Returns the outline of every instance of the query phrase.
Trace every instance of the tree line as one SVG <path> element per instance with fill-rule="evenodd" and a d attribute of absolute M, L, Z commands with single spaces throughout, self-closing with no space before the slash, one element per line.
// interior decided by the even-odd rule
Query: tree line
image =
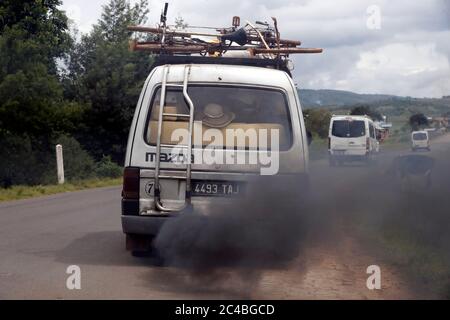
<path fill-rule="evenodd" d="M 73 28 L 65 12 L 60 9 L 61 0 L 34 1 L 1 0 L 0 6 L 0 186 L 5 187 L 17 184 L 39 184 L 52 183 L 56 181 L 54 152 L 55 144 L 62 143 L 64 150 L 66 174 L 69 179 L 80 179 L 88 177 L 120 174 L 120 166 L 123 162 L 129 128 L 138 97 L 153 60 L 148 54 L 128 52 L 130 34 L 126 29 L 126 25 L 144 23 L 148 12 L 148 0 L 141 0 L 133 5 L 127 0 L 110 0 L 103 8 L 101 16 L 88 34 L 80 34 Z"/>

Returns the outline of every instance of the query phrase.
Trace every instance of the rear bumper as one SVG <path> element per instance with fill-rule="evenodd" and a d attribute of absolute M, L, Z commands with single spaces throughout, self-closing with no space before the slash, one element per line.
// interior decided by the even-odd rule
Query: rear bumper
<path fill-rule="evenodd" d="M 366 157 L 368 154 L 367 150 L 364 148 L 365 149 L 346 150 L 343 152 L 338 152 L 341 150 L 329 150 L 329 154 L 331 157 L 338 158 L 357 158 Z"/>
<path fill-rule="evenodd" d="M 207 216 L 214 215 L 214 208 L 220 208 L 226 205 L 235 205 L 238 199 L 248 199 L 245 195 L 237 198 L 231 197 L 191 197 L 192 207 L 188 206 L 185 210 L 167 213 L 148 208 L 142 208 L 142 202 L 140 205 L 139 200 L 130 200 L 122 199 L 122 211 L 121 220 L 123 232 L 129 234 L 151 235 L 156 236 L 165 222 L 174 217 L 190 213 L 192 209 L 195 213 Z M 309 190 L 309 178 L 308 174 L 301 174 L 293 176 L 265 178 L 258 179 L 259 183 L 270 181 L 272 179 L 287 179 L 283 181 L 289 186 L 294 187 L 299 196 L 308 196 Z"/>
<path fill-rule="evenodd" d="M 161 217 L 151 216 L 139 216 L 121 215 L 122 228 L 123 232 L 129 234 L 153 235 L 154 237 L 158 233 L 164 222 L 171 217 L 159 216 Z"/>
<path fill-rule="evenodd" d="M 431 146 L 428 145 L 412 145 L 412 149 L 427 149 Z"/>

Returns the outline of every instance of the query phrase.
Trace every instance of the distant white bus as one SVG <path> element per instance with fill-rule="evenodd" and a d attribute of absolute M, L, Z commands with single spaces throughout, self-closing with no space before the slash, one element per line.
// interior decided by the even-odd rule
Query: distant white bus
<path fill-rule="evenodd" d="M 357 160 L 369 163 L 379 151 L 379 143 L 377 140 L 375 126 L 373 121 L 369 116 L 343 115 L 333 115 L 330 121 L 328 144 L 330 165 L 334 166 L 337 164 L 341 164 L 346 161 L 352 161 Z"/>
<path fill-rule="evenodd" d="M 423 130 L 421 131 L 413 131 L 411 135 L 411 147 L 412 151 L 415 151 L 419 149 L 425 149 L 429 151 L 430 151 L 430 145 L 429 134 L 427 130 Z"/>

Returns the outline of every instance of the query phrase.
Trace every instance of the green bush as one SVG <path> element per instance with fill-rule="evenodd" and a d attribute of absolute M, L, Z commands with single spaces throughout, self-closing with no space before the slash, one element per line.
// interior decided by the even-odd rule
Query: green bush
<path fill-rule="evenodd" d="M 306 128 L 315 136 L 322 138 L 328 138 L 329 125 L 330 121 L 332 115 L 330 111 L 325 109 L 306 109 L 304 112 Z"/>
<path fill-rule="evenodd" d="M 53 147 L 53 153 L 52 168 L 54 168 L 52 175 L 56 180 L 55 145 L 57 144 L 61 144 L 63 149 L 64 169 L 65 178 L 68 180 L 79 180 L 84 179 L 91 178 L 95 176 L 95 172 L 96 166 L 95 162 L 88 152 L 83 149 L 76 139 L 72 137 L 66 135 L 62 135 L 54 140 Z"/>
<path fill-rule="evenodd" d="M 13 185 L 42 185 L 55 184 L 57 181 L 55 147 L 57 144 L 61 144 L 63 148 L 64 169 L 65 179 L 68 181 L 75 181 L 92 178 L 116 178 L 122 176 L 122 168 L 117 164 L 113 162 L 109 156 L 104 156 L 99 162 L 95 162 L 93 158 L 87 151 L 83 149 L 78 141 L 73 137 L 66 135 L 61 135 L 57 138 L 51 139 L 49 143 L 44 143 L 40 140 L 33 139 L 26 135 L 21 136 L 11 135 L 4 135 L 0 140 L 0 187 L 9 187 Z"/>
<path fill-rule="evenodd" d="M 399 135 L 398 141 L 401 142 L 409 142 L 411 138 L 410 137 L 409 135 L 401 135 L 400 137 Z"/>
<path fill-rule="evenodd" d="M 53 184 L 57 182 L 55 151 L 55 145 L 60 143 L 63 147 L 64 168 L 65 178 L 68 180 L 79 180 L 94 177 L 95 173 L 95 163 L 93 159 L 80 145 L 73 137 L 62 135 L 45 143 L 45 139 L 35 139 L 25 135 L 20 136 L 12 135 L 5 135 L 0 140 L 0 186 L 7 187 L 14 185 L 41 185 Z"/>
<path fill-rule="evenodd" d="M 95 173 L 97 177 L 106 178 L 116 178 L 121 176 L 122 174 L 122 168 L 117 164 L 112 161 L 110 156 L 103 156 L 103 158 L 96 164 Z"/>
<path fill-rule="evenodd" d="M 8 187 L 19 184 L 26 184 L 31 185 L 40 183 L 48 168 L 49 154 L 43 150 L 42 142 L 31 138 L 27 135 L 20 135 L 5 134 L 0 139 L 0 187 Z"/>

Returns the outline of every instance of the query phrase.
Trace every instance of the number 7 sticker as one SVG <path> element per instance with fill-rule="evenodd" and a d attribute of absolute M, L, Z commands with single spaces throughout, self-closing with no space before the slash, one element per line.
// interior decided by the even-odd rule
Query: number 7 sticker
<path fill-rule="evenodd" d="M 151 182 L 147 182 L 145 186 L 145 191 L 147 195 L 149 195 L 153 196 L 153 191 L 154 181 L 149 181 Z"/>

